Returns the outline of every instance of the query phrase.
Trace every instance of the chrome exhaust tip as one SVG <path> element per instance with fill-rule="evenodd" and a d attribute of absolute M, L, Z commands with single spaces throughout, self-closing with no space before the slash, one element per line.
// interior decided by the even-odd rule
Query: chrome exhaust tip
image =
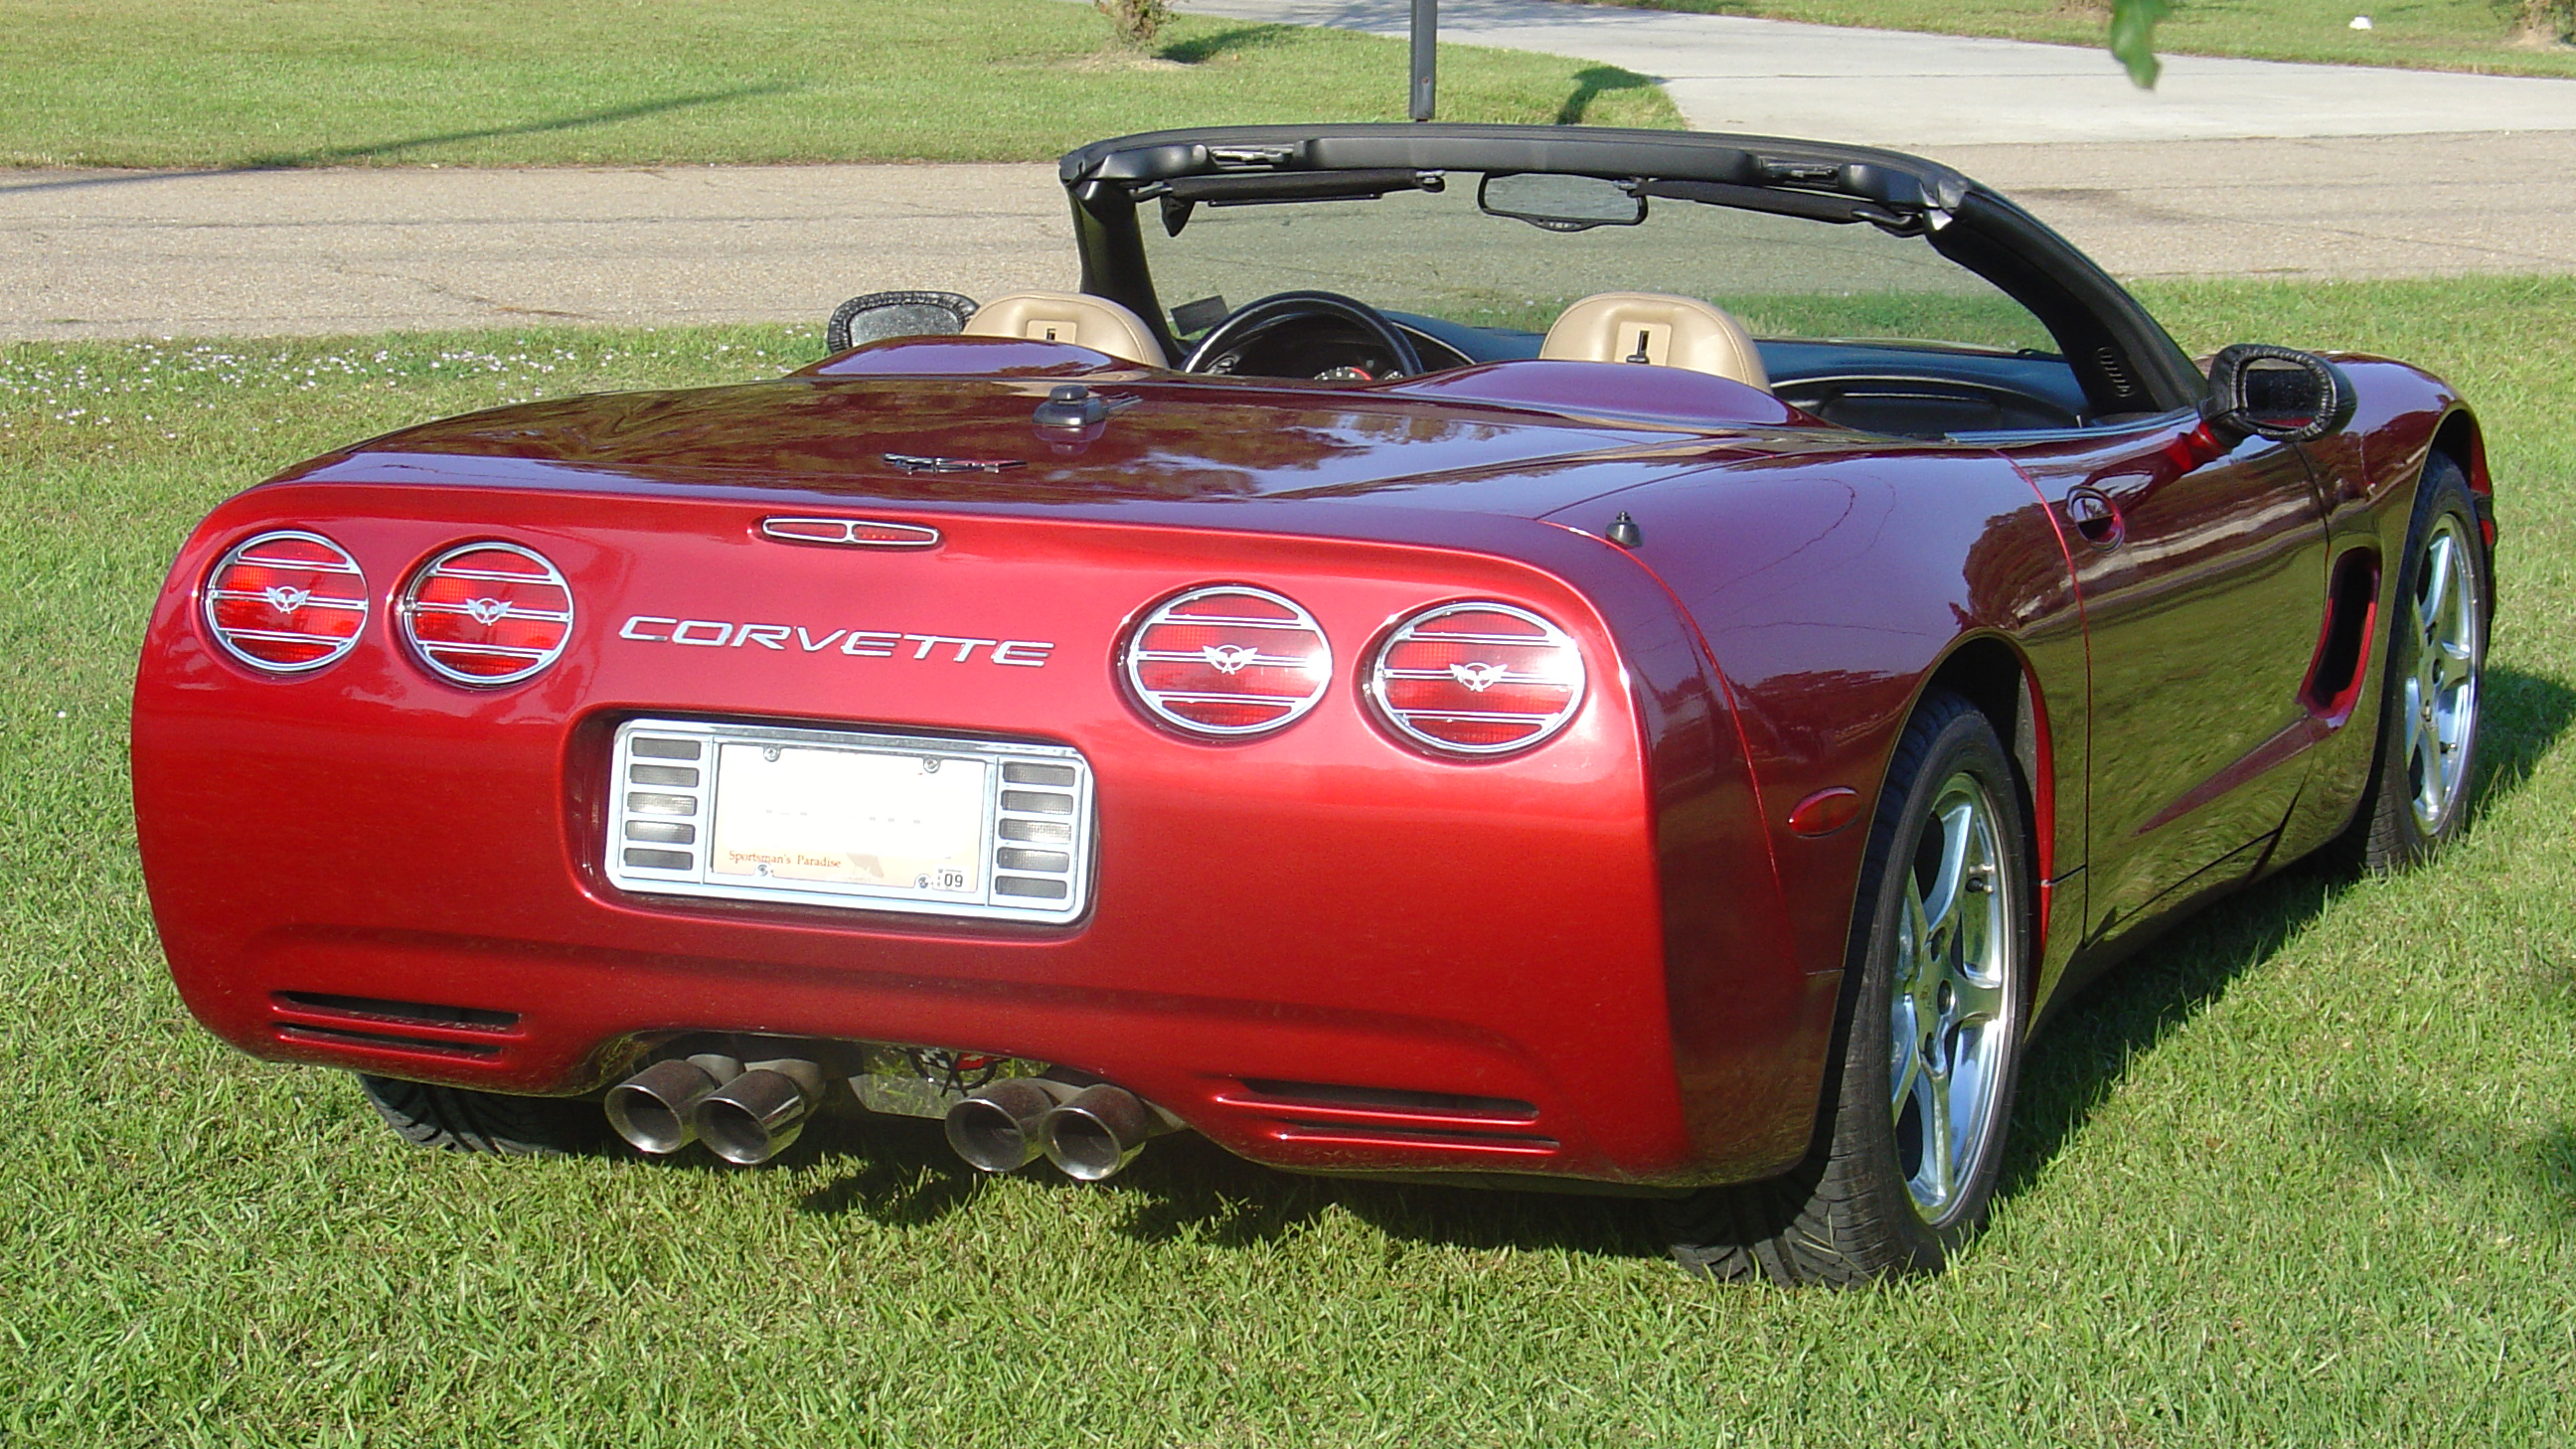
<path fill-rule="evenodd" d="M 944 1115 L 944 1131 L 950 1145 L 965 1162 L 983 1172 L 1002 1173 L 1015 1170 L 1045 1154 L 1043 1125 L 1050 1111 L 1076 1092 L 1069 1085 L 1027 1077 L 1003 1078 L 973 1091 Z"/>
<path fill-rule="evenodd" d="M 743 1072 L 740 1063 L 730 1058 L 706 1054 L 684 1059 L 669 1059 L 655 1063 L 609 1090 L 603 1104 L 607 1120 L 620 1137 L 639 1150 L 656 1156 L 679 1152 L 698 1136 L 692 1113 L 703 1098 Z"/>
<path fill-rule="evenodd" d="M 1041 1127 L 1044 1151 L 1051 1163 L 1070 1177 L 1087 1182 L 1104 1180 L 1124 1169 L 1143 1149 L 1148 1140 L 1172 1126 L 1158 1112 L 1129 1091 L 1101 1083 L 1078 1092 L 1045 1114 Z"/>
<path fill-rule="evenodd" d="M 821 1067 L 808 1061 L 790 1059 L 751 1064 L 742 1074 L 698 1099 L 690 1113 L 696 1136 L 723 1160 L 745 1167 L 764 1163 L 793 1144 L 820 1099 L 823 1082 Z"/>

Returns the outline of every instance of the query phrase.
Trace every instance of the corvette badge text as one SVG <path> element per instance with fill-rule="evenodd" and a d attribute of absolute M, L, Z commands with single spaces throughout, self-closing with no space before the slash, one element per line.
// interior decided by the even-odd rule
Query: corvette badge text
<path fill-rule="evenodd" d="M 818 635 L 807 627 L 751 622 L 741 623 L 640 615 L 628 618 L 617 633 L 620 638 L 640 642 L 714 648 L 754 646 L 770 650 L 815 653 L 834 651 L 853 657 L 935 659 L 956 663 L 969 663 L 980 649 L 989 664 L 1043 668 L 1056 644 L 1044 641 L 1012 640 L 868 630 L 834 629 Z"/>

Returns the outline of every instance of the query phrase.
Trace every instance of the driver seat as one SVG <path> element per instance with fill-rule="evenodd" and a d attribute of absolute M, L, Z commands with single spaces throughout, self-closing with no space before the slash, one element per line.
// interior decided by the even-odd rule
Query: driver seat
<path fill-rule="evenodd" d="M 1157 366 L 1167 365 L 1163 349 L 1144 319 L 1118 303 L 1087 294 L 1032 291 L 1005 295 L 983 305 L 964 326 L 963 335 L 1065 342 L 1086 347 L 1129 362 Z"/>
<path fill-rule="evenodd" d="M 1671 366 L 1706 373 L 1767 389 L 1768 376 L 1750 333 L 1732 315 L 1706 302 L 1682 296 L 1633 292 L 1612 292 L 1590 295 L 1567 308 L 1550 328 L 1539 352 L 1541 358 Z"/>

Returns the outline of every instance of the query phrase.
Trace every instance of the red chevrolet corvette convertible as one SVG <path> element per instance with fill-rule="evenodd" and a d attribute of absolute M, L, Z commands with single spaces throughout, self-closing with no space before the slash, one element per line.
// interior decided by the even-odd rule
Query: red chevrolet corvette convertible
<path fill-rule="evenodd" d="M 1160 1134 L 1187 1130 L 1276 1169 L 1657 1197 L 1681 1261 L 1709 1274 L 1843 1283 L 1942 1266 L 1993 1196 L 2025 1042 L 2052 1005 L 2198 902 L 2321 850 L 2385 871 L 2460 830 L 2474 779 L 2494 533 L 2479 425 L 2443 382 L 2397 362 L 2244 344 L 2197 365 L 2118 284 L 2012 202 L 1939 164 L 1879 150 L 1731 135 L 1418 125 L 1221 128 L 1110 139 L 1062 160 L 1080 254 L 1079 293 L 874 293 L 835 315 L 830 357 L 771 382 L 545 401 L 421 425 L 306 462 L 218 507 L 177 555 L 140 659 L 131 749 L 144 867 L 177 986 L 208 1027 L 258 1056 L 348 1069 L 406 1137 L 468 1150 L 562 1150 L 606 1124 L 639 1150 L 765 1161 L 824 1109 L 936 1117 L 971 1167 L 1110 1177 Z"/>

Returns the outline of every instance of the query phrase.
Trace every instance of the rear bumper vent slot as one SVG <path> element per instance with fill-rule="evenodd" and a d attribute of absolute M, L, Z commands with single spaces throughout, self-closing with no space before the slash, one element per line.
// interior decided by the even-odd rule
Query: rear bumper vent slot
<path fill-rule="evenodd" d="M 1525 1125 L 1535 1123 L 1540 1115 L 1535 1104 L 1517 1099 L 1263 1079 L 1242 1079 L 1243 1104 L 1294 1108 L 1375 1120 L 1393 1118 L 1465 1124 Z"/>
<path fill-rule="evenodd" d="M 282 1023 L 273 1028 L 276 1036 L 283 1041 L 478 1060 L 498 1059 L 503 1047 L 499 1044 L 427 1039 L 398 1034 L 351 1030 Z"/>
<path fill-rule="evenodd" d="M 282 990 L 271 995 L 273 1030 L 281 1040 L 336 1047 L 429 1054 L 479 1060 L 496 1059 L 518 1036 L 519 1013 L 487 1009 Z"/>
<path fill-rule="evenodd" d="M 1263 1112 L 1274 1124 L 1270 1135 L 1277 1141 L 1411 1152 L 1430 1149 L 1444 1152 L 1518 1157 L 1549 1156 L 1560 1148 L 1556 1139 L 1534 1130 L 1541 1113 L 1535 1104 L 1517 1099 L 1410 1090 L 1242 1078 L 1239 1092 L 1220 1093 L 1218 1101 Z"/>
<path fill-rule="evenodd" d="M 1404 1149 L 1430 1148 L 1448 1152 L 1532 1157 L 1553 1155 L 1559 1146 L 1555 1139 L 1532 1133 L 1468 1132 L 1451 1129 L 1415 1128 L 1384 1124 L 1346 1125 L 1285 1120 L 1272 1135 L 1279 1141 L 1306 1144 L 1326 1144 L 1356 1148 L 1389 1147 Z"/>

